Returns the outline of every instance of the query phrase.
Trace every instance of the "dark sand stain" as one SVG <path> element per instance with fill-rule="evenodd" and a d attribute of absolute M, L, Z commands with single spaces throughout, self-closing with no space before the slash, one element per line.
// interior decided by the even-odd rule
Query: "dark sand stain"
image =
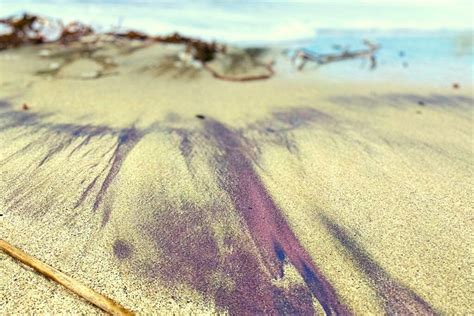
<path fill-rule="evenodd" d="M 120 239 L 116 239 L 113 245 L 113 251 L 115 256 L 119 259 L 123 260 L 128 258 L 132 255 L 133 251 L 132 246 L 127 241 Z"/>
<path fill-rule="evenodd" d="M 302 107 L 296 107 L 288 109 L 273 112 L 267 119 L 260 120 L 250 124 L 243 132 L 246 137 L 241 140 L 246 142 L 250 141 L 249 147 L 253 147 L 258 153 L 259 149 L 258 143 L 268 143 L 284 147 L 291 153 L 296 155 L 300 152 L 297 143 L 294 139 L 292 132 L 295 130 L 311 126 L 313 128 L 324 125 L 326 127 L 335 123 L 335 119 L 329 115 L 325 113 L 312 108 Z M 253 139 L 252 134 L 256 133 L 257 139 Z"/>
<path fill-rule="evenodd" d="M 0 108 L 4 108 L 11 107 L 11 103 L 5 100 L 0 100 Z"/>
<path fill-rule="evenodd" d="M 233 249 L 224 255 L 216 242 L 220 237 L 213 235 L 210 223 L 226 217 L 226 210 L 219 206 L 210 206 L 206 209 L 199 208 L 190 201 L 180 201 L 179 205 L 165 206 L 166 202 L 161 199 L 153 220 L 147 221 L 146 228 L 154 241 L 156 248 L 161 254 L 157 260 L 146 272 L 149 277 L 158 277 L 172 287 L 178 284 L 185 284 L 197 290 L 213 300 L 219 309 L 234 314 L 314 314 L 312 296 L 317 296 L 328 314 L 337 313 L 345 314 L 349 311 L 335 299 L 334 290 L 315 267 L 308 255 L 301 246 L 272 201 L 253 169 L 251 161 L 242 153 L 248 143 L 240 132 L 232 131 L 220 123 L 207 117 L 203 120 L 204 132 L 197 132 L 197 137 L 191 137 L 192 131 L 185 129 L 175 129 L 174 132 L 180 137 L 179 148 L 188 165 L 191 175 L 194 171 L 190 166 L 194 151 L 204 148 L 213 148 L 218 151 L 211 161 L 219 161 L 214 167 L 217 173 L 223 177 L 220 183 L 226 192 L 237 195 L 233 203 L 251 226 L 253 240 L 243 241 L 229 235 L 224 236 L 225 249 Z M 295 111 L 279 112 L 273 119 L 280 127 L 282 133 L 322 117 L 321 113 L 307 109 L 299 109 Z M 282 289 L 272 284 L 273 280 L 283 277 L 283 265 L 289 263 L 297 266 L 306 282 L 307 286 L 294 286 L 289 289 Z M 250 200 L 245 200 L 243 188 L 247 185 L 258 195 Z M 258 235 L 257 228 L 269 226 L 269 234 Z M 236 184 L 232 180 L 240 170 L 244 173 L 238 177 Z M 256 239 L 260 243 L 258 253 L 254 253 Z M 253 207 L 257 207 L 256 216 L 250 216 Z M 259 218 L 259 215 L 268 216 L 270 219 Z M 195 145 L 195 141 L 204 142 Z M 247 207 L 250 211 L 241 211 Z M 267 263 L 262 266 L 262 260 Z"/>
<path fill-rule="evenodd" d="M 4 164 L 19 156 L 32 152 L 42 152 L 46 147 L 46 152 L 43 157 L 39 159 L 35 169 L 39 168 L 59 154 L 68 152 L 67 157 L 71 158 L 75 154 L 81 149 L 86 147 L 92 141 L 105 137 L 116 138 L 116 144 L 100 156 L 90 148 L 84 155 L 96 155 L 96 158 L 104 159 L 110 156 L 106 167 L 100 171 L 86 187 L 75 204 L 75 209 L 83 204 L 88 195 L 92 193 L 102 175 L 106 172 L 104 180 L 101 184 L 92 206 L 93 211 L 98 209 L 128 154 L 139 141 L 142 135 L 136 128 L 115 129 L 105 126 L 70 124 L 53 124 L 44 120 L 52 114 L 37 114 L 39 113 L 13 110 L 10 104 L 5 103 L 1 108 L 5 110 L 0 113 L 0 132 L 11 129 L 15 129 L 19 132 L 12 141 L 33 135 L 38 135 L 35 139 L 7 157 L 3 158 L 0 163 Z M 110 208 L 105 208 L 103 216 L 102 226 L 106 224 L 110 215 Z M 78 144 L 74 145 L 78 139 L 82 139 Z"/>
<path fill-rule="evenodd" d="M 459 95 L 448 95 L 436 94 L 426 95 L 408 94 L 388 93 L 386 94 L 374 94 L 369 96 L 359 95 L 345 95 L 333 96 L 329 98 L 329 101 L 336 104 L 347 106 L 354 105 L 358 105 L 371 107 L 388 105 L 393 106 L 420 105 L 420 103 L 428 107 L 453 107 L 466 106 L 470 107 L 474 105 L 474 99 L 470 97 Z"/>
<path fill-rule="evenodd" d="M 308 287 L 320 303 L 326 314 L 349 314 L 348 308 L 338 301 L 336 291 L 316 266 L 287 223 L 282 213 L 269 194 L 254 169 L 251 161 L 247 158 L 246 151 L 238 134 L 222 124 L 209 118 L 205 123 L 205 130 L 214 140 L 221 154 L 215 161 L 220 184 L 229 195 L 235 207 L 244 221 L 259 251 L 261 259 L 274 279 L 281 278 L 283 269 L 282 258 L 286 258 L 297 270 L 305 281 Z"/>
<path fill-rule="evenodd" d="M 340 242 L 360 270 L 371 280 L 371 284 L 376 291 L 378 296 L 382 301 L 386 312 L 390 315 L 433 315 L 437 314 L 431 306 L 413 291 L 394 280 L 380 265 L 376 263 L 366 251 L 352 238 L 347 230 L 324 215 L 320 217 L 322 222 L 334 238 Z"/>
<path fill-rule="evenodd" d="M 68 159 L 80 152 L 94 156 L 95 163 L 91 168 L 92 175 L 90 180 L 85 177 L 81 183 L 82 191 L 76 203 L 77 207 L 91 201 L 91 208 L 102 212 L 102 226 L 106 225 L 113 209 L 104 200 L 117 177 L 126 158 L 145 134 L 165 132 L 169 135 L 174 134 L 180 136 L 179 149 L 192 173 L 191 162 L 194 152 L 203 148 L 214 155 L 209 158 L 209 162 L 216 172 L 219 186 L 227 193 L 251 237 L 249 240 L 238 240 L 236 236 L 227 235 L 219 237 L 214 234 L 210 223 L 226 217 L 229 211 L 221 206 L 212 205 L 205 209 L 198 207 L 190 201 L 173 201 L 173 205 L 166 206 L 166 197 L 157 204 L 151 220 L 147 220 L 146 227 L 143 231 L 151 236 L 157 250 L 163 254 L 160 258 L 147 263 L 139 262 L 138 270 L 146 269 L 148 278 L 158 277 L 172 288 L 179 284 L 185 284 L 197 290 L 213 301 L 221 311 L 236 314 L 314 314 L 312 296 L 319 301 L 326 314 L 350 314 L 349 309 L 339 301 L 335 290 L 300 243 L 280 210 L 265 187 L 255 170 L 258 155 L 253 155 L 255 148 L 259 151 L 259 144 L 269 139 L 294 151 L 298 148 L 290 132 L 316 122 L 325 123 L 334 121 L 331 117 L 316 110 L 304 108 L 294 108 L 273 113 L 268 119 L 253 123 L 241 130 L 234 130 L 211 118 L 199 119 L 204 129 L 196 131 L 188 128 L 163 127 L 140 130 L 134 128 L 116 129 L 105 126 L 70 124 L 52 124 L 44 120 L 51 114 L 39 114 L 32 111 L 14 111 L 8 103 L 0 103 L 0 132 L 9 129 L 17 130 L 12 142 L 25 136 L 37 135 L 37 139 L 23 146 L 10 156 L 7 160 L 33 152 L 42 152 L 45 146 L 49 146 L 45 154 L 38 160 L 38 168 L 44 165 L 61 153 L 65 153 Z M 351 246 L 357 260 L 366 266 L 366 273 L 381 284 L 377 288 L 387 307 L 387 312 L 422 311 L 432 311 L 414 293 L 397 284 L 379 267 L 370 261 L 365 262 L 364 255 L 356 246 Z M 305 284 L 283 289 L 274 285 L 273 280 L 282 278 L 285 264 L 292 264 L 302 277 Z M 120 260 L 133 258 L 134 245 L 125 240 L 117 239 L 112 246 L 113 254 Z M 20 187 L 11 194 L 24 195 L 39 186 L 47 184 L 48 177 L 32 186 L 31 190 Z M 91 145 L 101 139 L 108 145 L 98 152 Z M 104 158 L 107 164 L 101 169 L 95 168 Z M 218 242 L 219 238 L 224 238 L 225 253 Z M 90 201 L 86 197 L 96 194 Z M 248 138 L 249 134 L 258 136 Z M 406 307 L 415 305 L 416 309 Z"/>
<path fill-rule="evenodd" d="M 191 140 L 191 133 L 189 130 L 183 129 L 176 129 L 175 131 L 179 136 L 181 139 L 179 146 L 180 151 L 183 157 L 185 158 L 188 168 L 190 168 L 190 162 L 192 158 L 193 150 L 193 144 Z"/>
<path fill-rule="evenodd" d="M 270 314 L 275 312 L 275 305 L 285 305 L 285 301 L 291 301 L 291 295 L 287 297 L 286 293 L 277 291 L 276 287 L 271 284 L 271 279 L 265 271 L 254 254 L 246 249 L 251 248 L 247 241 L 238 240 L 235 236 L 228 235 L 224 236 L 225 253 L 222 253 L 217 244 L 217 237 L 213 235 L 209 217 L 220 218 L 225 218 L 227 210 L 214 206 L 202 209 L 187 201 L 183 201 L 180 206 L 168 206 L 156 211 L 153 219 L 147 223 L 147 229 L 154 241 L 157 249 L 163 255 L 146 271 L 149 277 L 158 277 L 172 288 L 179 284 L 185 284 L 197 290 L 213 301 L 220 311 L 237 315 Z M 312 301 L 305 305 L 306 310 L 312 310 Z M 292 299 L 298 302 L 298 297 Z"/>
<path fill-rule="evenodd" d="M 308 289 L 303 286 L 293 286 L 289 289 L 285 290 L 278 288 L 274 288 L 273 294 L 275 311 L 280 315 L 314 315 L 315 313 L 312 303 L 312 296 Z"/>
<path fill-rule="evenodd" d="M 110 168 L 101 186 L 99 191 L 93 204 L 93 211 L 97 210 L 104 198 L 107 191 L 112 183 L 119 172 L 121 167 L 127 156 L 141 138 L 141 136 L 135 128 L 121 130 L 117 140 L 117 146 L 109 161 L 110 165 Z M 111 209 L 108 206 L 104 211 L 103 215 L 102 226 L 103 226 L 109 221 Z"/>
<path fill-rule="evenodd" d="M 26 126 L 31 128 L 38 129 L 43 125 L 42 120 L 51 115 L 47 114 L 40 114 L 32 112 L 10 110 L 10 106 L 6 106 L 6 110 L 0 113 L 0 123 L 1 121 L 0 132 L 2 132 L 11 129 L 20 129 Z"/>

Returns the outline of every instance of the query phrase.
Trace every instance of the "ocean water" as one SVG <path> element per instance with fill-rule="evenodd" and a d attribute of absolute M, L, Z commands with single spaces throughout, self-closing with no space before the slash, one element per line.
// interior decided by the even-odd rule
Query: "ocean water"
<path fill-rule="evenodd" d="M 381 80 L 399 82 L 411 82 L 422 81 L 444 86 L 454 83 L 463 84 L 472 88 L 474 63 L 473 44 L 473 34 L 469 31 L 431 31 L 396 30 L 392 31 L 321 31 L 310 41 L 299 44 L 310 51 L 320 53 L 337 53 L 335 46 L 340 46 L 354 50 L 364 49 L 363 40 L 367 39 L 381 46 L 376 55 L 377 67 L 372 70 L 368 61 L 357 59 L 340 62 L 317 67 L 318 71 L 337 79 L 348 78 L 348 70 L 352 71 L 350 75 L 359 80 Z"/>
<path fill-rule="evenodd" d="M 253 1 L 248 0 L 234 1 L 194 1 L 110 0 L 15 0 L 0 0 L 0 17 L 28 12 L 62 20 L 66 22 L 78 20 L 91 25 L 99 31 L 134 29 L 152 34 L 167 34 L 177 31 L 186 35 L 245 46 L 276 45 L 287 47 L 293 50 L 302 48 L 318 53 L 335 53 L 334 45 L 352 49 L 363 48 L 362 40 L 367 39 L 380 44 L 381 48 L 377 54 L 378 67 L 371 71 L 368 63 L 361 60 L 346 61 L 318 67 L 318 71 L 334 78 L 348 78 L 348 70 L 353 78 L 368 80 L 392 79 L 397 80 L 431 81 L 443 85 L 450 82 L 461 82 L 472 86 L 472 74 L 474 62 L 473 48 L 472 1 L 468 0 L 391 0 L 377 1 L 373 0 Z"/>

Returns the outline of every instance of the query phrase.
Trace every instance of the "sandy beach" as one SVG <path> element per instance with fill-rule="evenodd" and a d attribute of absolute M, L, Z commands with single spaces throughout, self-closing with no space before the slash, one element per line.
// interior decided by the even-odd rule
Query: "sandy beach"
<path fill-rule="evenodd" d="M 266 63 L 274 59 L 277 75 L 265 81 L 229 82 L 218 80 L 198 66 L 180 64 L 181 45 L 156 44 L 144 45 L 137 41 L 123 40 L 118 43 L 106 42 L 91 46 L 50 44 L 0 50 L 0 237 L 139 314 L 260 314 L 473 314 L 472 260 L 473 160 L 473 106 L 472 83 L 440 87 L 428 83 L 329 81 L 314 70 L 298 72 L 277 48 L 258 57 Z M 100 310 L 0 252 L 0 314 L 101 314 Z M 262 67 L 250 67 L 244 62 L 226 70 L 233 75 L 266 73 Z M 226 60 L 217 59 L 209 65 L 225 71 Z"/>

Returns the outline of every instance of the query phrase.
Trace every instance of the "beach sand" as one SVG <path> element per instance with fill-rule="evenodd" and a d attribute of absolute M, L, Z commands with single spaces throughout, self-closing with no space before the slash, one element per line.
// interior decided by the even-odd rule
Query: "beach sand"
<path fill-rule="evenodd" d="M 398 82 L 330 82 L 313 70 L 298 73 L 277 53 L 276 76 L 268 80 L 242 83 L 219 81 L 197 67 L 176 67 L 174 57 L 183 47 L 159 44 L 143 47 L 125 40 L 119 47 L 108 43 L 96 50 L 84 52 L 80 45 L 66 50 L 56 45 L 0 51 L 0 237 L 136 312 L 143 314 L 161 313 L 194 314 L 225 312 L 233 314 L 278 313 L 432 314 L 474 314 L 472 275 L 473 143 L 472 86 L 440 88 L 421 83 L 408 85 Z M 1 253 L 0 258 L 0 314 L 101 314 L 98 309 Z"/>

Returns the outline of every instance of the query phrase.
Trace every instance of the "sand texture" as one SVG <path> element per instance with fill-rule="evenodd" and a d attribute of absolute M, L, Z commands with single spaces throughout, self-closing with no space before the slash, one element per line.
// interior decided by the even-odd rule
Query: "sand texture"
<path fill-rule="evenodd" d="M 474 313 L 472 277 L 473 177 L 473 109 L 472 86 L 438 88 L 420 84 L 405 87 L 400 83 L 327 82 L 315 72 L 296 73 L 282 57 L 277 63 L 278 75 L 269 80 L 243 83 L 223 82 L 194 65 L 181 66 L 175 57 L 180 47 L 158 44 L 142 47 L 138 42 L 118 45 L 25 48 L 0 51 L 0 237 L 140 314 L 187 314 L 191 313 L 270 314 L 465 314 Z M 0 314 L 101 314 L 100 310 L 0 253 Z M 235 69 L 248 71 L 242 64 Z"/>

